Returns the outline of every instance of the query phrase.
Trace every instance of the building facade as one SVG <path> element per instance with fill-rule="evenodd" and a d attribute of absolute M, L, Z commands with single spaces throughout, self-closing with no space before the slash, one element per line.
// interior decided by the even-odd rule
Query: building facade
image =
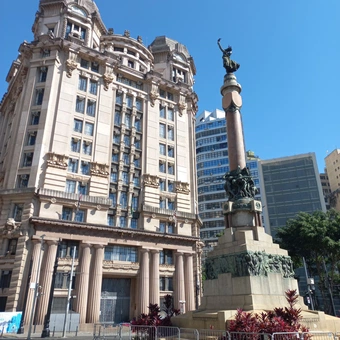
<path fill-rule="evenodd" d="M 309 153 L 293 156 L 260 161 L 260 172 L 263 185 L 262 197 L 263 205 L 267 207 L 267 211 L 268 215 L 265 216 L 265 223 L 270 231 L 271 235 L 275 238 L 277 228 L 285 226 L 288 219 L 295 217 L 297 213 L 302 212 L 311 213 L 318 210 L 326 211 L 326 208 L 321 185 L 320 178 L 314 153 Z"/>
<path fill-rule="evenodd" d="M 224 176 L 229 170 L 228 148 L 225 112 L 221 110 L 216 109 L 212 112 L 204 111 L 197 116 L 196 125 L 196 146 L 197 168 L 198 202 L 199 213 L 203 223 L 200 236 L 205 245 L 203 254 L 203 258 L 217 243 L 218 237 L 224 232 L 225 226 L 223 211 L 223 205 L 228 200 L 226 192 L 224 188 L 225 182 Z M 260 189 L 258 167 L 258 159 L 253 152 L 247 152 L 247 166 L 250 170 L 256 186 Z M 260 190 L 255 199 L 260 200 Z"/>
<path fill-rule="evenodd" d="M 75 250 L 75 271 L 72 310 L 80 315 L 80 324 L 91 324 L 100 321 L 128 321 L 142 313 L 147 313 L 149 303 L 159 303 L 162 296 L 168 293 L 173 295 L 174 306 L 185 311 L 193 310 L 199 301 L 199 287 L 201 245 L 199 241 L 200 221 L 197 214 L 197 198 L 195 156 L 195 116 L 197 109 L 197 97 L 193 89 L 195 66 L 193 59 L 184 45 L 163 36 L 157 37 L 149 47 L 144 46 L 141 37 L 132 38 L 128 30 L 122 35 L 116 34 L 102 22 L 98 8 L 92 0 L 40 0 L 39 7 L 33 26 L 34 41 L 21 43 L 19 57 L 13 63 L 7 76 L 8 90 L 0 105 L 0 199 L 1 255 L 0 262 L 1 278 L 0 309 L 4 311 L 23 311 L 25 324 L 29 322 L 30 311 L 34 308 L 34 286 L 40 285 L 35 315 L 36 324 L 42 324 L 47 311 L 55 257 L 58 261 L 53 303 L 53 310 L 63 309 L 66 303 L 72 258 Z"/>
<path fill-rule="evenodd" d="M 330 204 L 331 192 L 329 180 L 327 172 L 327 170 L 326 168 L 324 173 L 320 173 L 320 180 L 322 188 L 323 194 L 325 201 L 326 208 L 328 211 L 331 207 Z"/>
<path fill-rule="evenodd" d="M 328 177 L 329 183 L 330 192 L 329 197 L 329 203 L 330 207 L 336 209 L 334 210 L 340 211 L 340 149 L 335 149 L 329 154 L 325 158 L 326 169 Z"/>

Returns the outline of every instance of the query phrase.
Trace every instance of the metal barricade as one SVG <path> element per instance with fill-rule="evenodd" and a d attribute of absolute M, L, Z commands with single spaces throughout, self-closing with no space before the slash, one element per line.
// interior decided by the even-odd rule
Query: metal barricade
<path fill-rule="evenodd" d="M 99 339 L 106 339 L 111 340 L 109 339 L 118 340 L 120 339 L 120 325 L 118 325 L 114 323 L 107 322 L 98 324 L 100 323 L 94 325 L 93 338 L 94 340 Z"/>
<path fill-rule="evenodd" d="M 229 340 L 272 340 L 272 336 L 271 334 L 263 333 L 242 332 L 241 332 L 229 332 Z"/>
<path fill-rule="evenodd" d="M 130 335 L 130 340 L 157 340 L 157 330 L 155 326 L 139 325 L 130 325 L 131 330 Z"/>
<path fill-rule="evenodd" d="M 273 333 L 272 336 L 272 340 L 293 340 L 300 339 L 300 334 L 297 332 L 279 332 L 277 333 Z"/>
<path fill-rule="evenodd" d="M 120 340 L 130 340 L 131 338 L 131 327 L 130 323 L 121 323 L 120 326 Z"/>
<path fill-rule="evenodd" d="M 180 340 L 180 330 L 178 327 L 162 326 L 158 326 L 157 329 L 157 339 L 160 340 Z"/>
<path fill-rule="evenodd" d="M 199 336 L 199 340 L 228 340 L 228 331 L 209 329 L 200 329 L 199 331 L 198 329 Z"/>
<path fill-rule="evenodd" d="M 187 328 L 180 328 L 180 338 L 184 340 L 199 340 L 199 333 L 197 329 Z"/>
<path fill-rule="evenodd" d="M 308 332 L 300 333 L 300 339 L 302 340 L 306 340 L 310 339 L 315 340 L 334 340 L 335 338 L 335 337 L 334 333 L 330 332 L 325 332 L 312 331 Z"/>

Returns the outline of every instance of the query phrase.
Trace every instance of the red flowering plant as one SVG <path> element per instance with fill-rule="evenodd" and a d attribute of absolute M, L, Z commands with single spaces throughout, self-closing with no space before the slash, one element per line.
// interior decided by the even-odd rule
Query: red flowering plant
<path fill-rule="evenodd" d="M 285 297 L 288 303 L 288 307 L 281 308 L 276 308 L 272 311 L 263 312 L 258 314 L 258 313 L 245 312 L 240 309 L 238 310 L 234 320 L 230 320 L 227 324 L 227 330 L 230 332 L 254 333 L 255 334 L 263 333 L 270 334 L 281 332 L 307 332 L 310 330 L 301 324 L 302 317 L 300 308 L 296 308 L 295 306 L 298 300 L 298 295 L 296 290 L 289 290 L 285 292 Z"/>

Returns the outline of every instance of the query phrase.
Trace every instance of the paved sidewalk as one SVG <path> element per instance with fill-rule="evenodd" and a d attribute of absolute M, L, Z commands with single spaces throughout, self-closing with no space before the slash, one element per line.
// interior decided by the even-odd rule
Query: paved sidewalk
<path fill-rule="evenodd" d="M 65 338 L 70 339 L 93 340 L 93 333 L 87 332 L 78 332 L 77 336 L 74 332 L 70 332 L 72 333 L 66 333 L 66 334 Z M 8 340 L 15 339 L 27 339 L 27 333 L 21 334 L 4 333 L 0 339 Z M 54 335 L 53 335 L 52 331 L 49 338 L 44 338 L 47 339 L 61 339 L 62 337 L 62 332 L 55 332 Z M 31 339 L 42 339 L 41 337 L 41 333 L 33 333 L 35 334 L 31 334 Z"/>

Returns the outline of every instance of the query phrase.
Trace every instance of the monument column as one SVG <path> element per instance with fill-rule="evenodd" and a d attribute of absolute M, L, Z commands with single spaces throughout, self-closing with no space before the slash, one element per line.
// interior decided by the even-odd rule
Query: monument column
<path fill-rule="evenodd" d="M 150 284 L 150 303 L 157 304 L 159 305 L 160 301 L 160 287 L 159 278 L 160 280 L 159 273 L 159 250 L 151 250 L 151 264 L 150 277 L 151 275 Z"/>
<path fill-rule="evenodd" d="M 24 323 L 25 325 L 29 323 L 31 311 L 33 307 L 34 293 L 34 288 L 30 288 L 35 284 L 37 280 L 39 263 L 39 256 L 41 249 L 42 244 L 41 244 L 40 240 L 33 239 L 32 242 L 33 247 L 32 256 L 32 261 L 31 278 L 29 283 L 30 287 L 28 292 L 26 304 L 25 315 Z"/>
<path fill-rule="evenodd" d="M 185 311 L 185 296 L 184 275 L 184 268 L 183 253 L 178 252 L 175 256 L 176 256 L 175 278 L 175 285 L 174 304 L 175 308 L 180 309 L 183 314 Z"/>
<path fill-rule="evenodd" d="M 185 271 L 184 269 L 185 277 L 185 293 L 186 301 L 185 305 L 186 307 L 186 311 L 195 310 L 194 288 L 194 284 L 193 263 L 193 255 L 191 254 L 185 254 Z"/>
<path fill-rule="evenodd" d="M 36 323 L 39 325 L 44 323 L 44 319 L 47 311 L 49 299 L 51 291 L 51 286 L 53 270 L 58 246 L 58 241 L 46 241 L 48 247 L 46 257 L 44 262 L 44 266 L 41 272 L 41 278 L 39 283 L 42 288 L 40 297 L 38 301 L 36 317 Z"/>
<path fill-rule="evenodd" d="M 91 272 L 91 278 L 89 286 L 88 304 L 87 313 L 87 323 L 95 323 L 99 321 L 100 306 L 101 298 L 102 274 L 102 270 L 104 254 L 104 245 L 94 245 L 95 250 L 94 257 L 92 262 L 93 264 Z"/>
<path fill-rule="evenodd" d="M 86 322 L 86 312 L 88 299 L 89 277 L 90 265 L 91 255 L 90 251 L 91 245 L 86 243 L 81 243 L 80 246 L 82 249 L 81 257 L 80 259 L 79 274 L 76 280 L 76 292 L 75 311 L 80 314 L 80 318 L 79 323 L 82 324 Z"/>
<path fill-rule="evenodd" d="M 139 278 L 139 314 L 143 313 L 147 314 L 148 312 L 149 298 L 149 290 L 150 292 L 149 285 L 149 249 L 141 249 L 140 269 Z"/>

